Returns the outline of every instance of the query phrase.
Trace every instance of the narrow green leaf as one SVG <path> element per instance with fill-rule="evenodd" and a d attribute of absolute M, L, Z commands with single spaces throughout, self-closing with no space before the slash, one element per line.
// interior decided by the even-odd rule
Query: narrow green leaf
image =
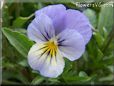
<path fill-rule="evenodd" d="M 102 48 L 102 52 L 105 53 L 105 52 L 108 48 L 112 41 L 114 37 L 114 25 L 112 29 L 110 32 L 104 42 Z"/>
<path fill-rule="evenodd" d="M 100 49 L 102 47 L 104 40 L 104 39 L 100 33 L 98 32 L 94 32 L 94 36 L 97 43 Z"/>
<path fill-rule="evenodd" d="M 100 14 L 99 14 L 98 27 L 99 30 L 102 35 L 103 33 L 103 27 L 107 28 L 109 33 L 110 29 L 111 30 L 113 23 L 113 7 L 112 6 L 108 6 L 102 5 Z"/>
<path fill-rule="evenodd" d="M 87 74 L 83 72 L 79 73 L 79 75 L 75 74 L 77 73 L 73 71 L 70 71 L 65 74 L 63 75 L 65 76 L 62 76 L 65 82 L 67 83 L 71 82 L 69 83 L 75 83 L 86 82 L 92 79 L 92 77 L 87 76 Z M 83 73 L 83 74 L 82 75 L 82 73 Z"/>
<path fill-rule="evenodd" d="M 17 28 L 21 27 L 27 22 L 28 18 L 29 17 L 18 17 L 17 19 L 13 21 L 13 27 L 17 27 L 15 28 L 19 27 Z"/>
<path fill-rule="evenodd" d="M 50 84 L 57 84 L 61 82 L 57 79 L 59 78 L 49 78 L 48 80 Z"/>
<path fill-rule="evenodd" d="M 25 57 L 27 57 L 28 52 L 30 48 L 33 44 L 33 42 L 29 40 L 26 36 L 18 32 L 10 30 L 9 28 L 2 28 L 2 31 L 3 33 L 7 38 L 11 44 L 12 45 L 17 49 L 17 51 Z"/>
<path fill-rule="evenodd" d="M 109 75 L 101 78 L 100 77 L 99 81 L 112 81 L 114 77 L 113 78 L 114 75 L 112 74 Z"/>
<path fill-rule="evenodd" d="M 25 17 L 19 17 L 17 18 L 13 21 L 13 25 L 11 26 L 18 28 L 22 27 L 28 20 L 34 16 L 34 14 L 29 15 L 31 16 Z"/>
<path fill-rule="evenodd" d="M 71 76 L 69 77 L 64 77 L 64 79 L 66 82 L 67 83 L 72 82 L 70 83 L 75 83 L 86 82 L 91 80 L 91 77 L 83 77 L 75 76 Z"/>
<path fill-rule="evenodd" d="M 44 81 L 44 78 L 39 76 L 35 77 L 37 78 L 34 78 L 32 82 L 30 83 L 34 85 L 36 84 L 39 84 Z"/>
<path fill-rule="evenodd" d="M 109 30 L 104 27 L 103 28 L 103 35 L 104 39 L 106 39 L 108 35 L 108 31 L 106 30 Z"/>

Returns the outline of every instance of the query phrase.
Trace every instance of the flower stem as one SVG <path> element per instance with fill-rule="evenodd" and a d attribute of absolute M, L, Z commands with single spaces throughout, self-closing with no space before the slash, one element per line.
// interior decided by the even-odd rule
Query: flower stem
<path fill-rule="evenodd" d="M 73 62 L 72 65 L 72 70 L 76 72 L 78 71 L 78 61 L 77 60 Z"/>
<path fill-rule="evenodd" d="M 30 19 L 34 16 L 35 16 L 34 13 L 29 16 L 26 18 Z"/>

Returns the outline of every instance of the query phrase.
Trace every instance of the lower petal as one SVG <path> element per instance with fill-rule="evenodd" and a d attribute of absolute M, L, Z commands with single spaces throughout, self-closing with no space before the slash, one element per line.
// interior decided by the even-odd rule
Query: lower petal
<path fill-rule="evenodd" d="M 45 43 L 40 44 L 36 43 L 38 44 L 33 45 L 28 54 L 28 62 L 32 69 L 39 71 L 41 75 L 45 76 L 46 77 L 50 77 L 54 78 L 58 76 L 63 72 L 64 66 L 64 62 L 63 58 L 61 54 L 59 54 L 59 50 L 56 55 L 56 56 L 51 57 L 48 52 L 44 52 L 43 48 L 45 47 L 44 44 Z"/>
<path fill-rule="evenodd" d="M 56 57 L 51 57 L 53 58 L 48 57 L 48 59 L 47 59 L 42 67 L 42 69 L 40 71 L 41 75 L 48 77 L 56 78 L 57 77 L 63 72 L 64 66 L 65 65 L 64 60 L 61 54 L 58 53 L 60 52 L 58 52 Z"/>

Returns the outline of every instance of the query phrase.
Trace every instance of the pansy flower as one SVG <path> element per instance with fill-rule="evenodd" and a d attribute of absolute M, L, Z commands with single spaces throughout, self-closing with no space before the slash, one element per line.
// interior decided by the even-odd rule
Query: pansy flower
<path fill-rule="evenodd" d="M 35 41 L 35 43 L 31 48 L 28 54 L 28 62 L 32 69 L 40 72 L 40 74 L 46 77 L 50 77 L 55 78 L 59 76 L 63 71 L 65 65 L 64 58 L 66 58 L 72 61 L 79 59 L 83 53 L 84 53 L 86 44 L 87 44 L 91 37 L 92 33 L 91 27 L 90 23 L 88 19 L 84 14 L 79 11 L 71 9 L 66 9 L 64 5 L 60 4 L 56 5 L 51 5 L 43 8 L 35 12 L 35 17 L 33 21 L 29 24 L 27 31 L 28 36 L 31 40 Z"/>

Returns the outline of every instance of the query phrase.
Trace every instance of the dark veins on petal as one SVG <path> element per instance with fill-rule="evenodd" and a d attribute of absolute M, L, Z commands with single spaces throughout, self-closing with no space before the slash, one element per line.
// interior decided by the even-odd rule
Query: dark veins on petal
<path fill-rule="evenodd" d="M 49 36 L 48 31 L 47 33 L 45 29 L 45 32 L 48 38 L 48 40 L 52 38 Z"/>
<path fill-rule="evenodd" d="M 51 51 L 52 50 L 48 50 L 48 48 L 46 49 L 40 54 L 40 59 L 46 52 L 47 54 L 45 55 L 47 55 L 46 58 L 47 59 L 49 55 L 51 57 L 50 60 L 50 65 L 52 61 L 52 57 L 53 59 L 54 57 L 51 53 Z M 52 51 L 53 52 L 55 53 L 55 57 L 55 58 L 57 62 L 56 54 L 58 53 L 56 51 Z M 48 46 L 45 46 L 39 49 L 40 50 L 41 50 L 47 47 Z M 48 51 L 49 52 L 47 52 L 47 51 Z M 45 62 L 45 61 L 44 60 L 44 62 Z"/>
<path fill-rule="evenodd" d="M 62 39 L 62 41 L 59 37 L 58 40 L 58 46 L 69 46 L 67 45 L 62 44 L 65 40 L 66 42 L 66 39 Z"/>
<path fill-rule="evenodd" d="M 39 30 L 42 35 L 46 41 L 49 41 L 49 38 L 48 38 Z M 47 33 L 46 30 L 45 32 Z"/>
<path fill-rule="evenodd" d="M 62 39 L 62 41 L 59 37 L 57 41 L 58 41 L 58 47 L 61 46 L 65 47 L 63 46 L 68 47 L 72 47 L 70 45 L 64 44 L 62 43 L 66 41 L 66 39 Z"/>

